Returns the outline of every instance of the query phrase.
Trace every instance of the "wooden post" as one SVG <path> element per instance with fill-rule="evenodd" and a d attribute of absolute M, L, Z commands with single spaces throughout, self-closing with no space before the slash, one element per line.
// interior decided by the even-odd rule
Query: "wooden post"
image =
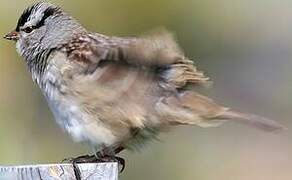
<path fill-rule="evenodd" d="M 39 165 L 17 166 L 0 166 L 0 180 L 75 180 L 76 178 L 74 173 L 74 169 L 72 164 L 53 164 L 49 165 Z M 118 174 L 119 172 L 117 163 L 93 163 L 91 164 L 78 164 L 79 169 L 81 173 L 81 180 L 118 180 Z"/>

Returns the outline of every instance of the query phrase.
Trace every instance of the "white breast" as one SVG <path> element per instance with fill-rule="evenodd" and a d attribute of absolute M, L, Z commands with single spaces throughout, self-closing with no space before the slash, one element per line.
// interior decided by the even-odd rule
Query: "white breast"
<path fill-rule="evenodd" d="M 67 89 L 66 82 L 64 82 L 63 72 L 65 68 L 69 66 L 67 61 L 65 59 L 65 55 L 61 53 L 56 53 L 49 62 L 48 66 L 43 76 L 41 87 L 51 109 L 53 113 L 58 124 L 72 136 L 75 141 L 86 141 L 95 146 L 102 146 L 100 145 L 110 146 L 114 144 L 116 140 L 116 138 L 112 133 L 97 117 L 93 117 L 83 111 L 81 106 L 78 102 L 78 97 L 67 96 L 66 93 Z"/>

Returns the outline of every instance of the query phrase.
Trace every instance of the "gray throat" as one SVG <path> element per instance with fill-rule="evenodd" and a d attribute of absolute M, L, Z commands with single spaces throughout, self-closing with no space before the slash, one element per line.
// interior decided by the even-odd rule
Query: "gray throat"
<path fill-rule="evenodd" d="M 50 55 L 55 49 L 56 48 L 52 48 L 48 49 L 36 49 L 34 52 L 34 53 L 24 55 L 24 57 L 26 60 L 27 66 L 29 71 L 31 72 L 33 80 L 39 85 L 41 86 L 41 80 L 46 69 L 48 63 L 48 59 Z"/>

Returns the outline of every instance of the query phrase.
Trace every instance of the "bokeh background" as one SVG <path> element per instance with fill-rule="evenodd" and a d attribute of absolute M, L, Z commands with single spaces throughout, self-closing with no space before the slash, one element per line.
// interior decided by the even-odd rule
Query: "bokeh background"
<path fill-rule="evenodd" d="M 292 103 L 292 19 L 292 0 L 184 0 L 79 0 L 69 1 L 54 0 L 50 1 L 57 4 L 82 22 L 89 30 L 104 33 L 110 35 L 138 35 L 159 26 L 163 26 L 174 32 L 181 46 L 185 51 L 187 56 L 195 60 L 199 68 L 207 73 L 212 79 L 214 83 L 212 88 L 202 91 L 220 102 L 244 111 L 263 115 L 279 121 L 291 130 L 278 134 L 271 134 L 233 123 L 228 123 L 218 128 L 204 129 L 196 127 L 180 127 L 165 135 L 160 136 L 161 142 L 154 142 L 139 153 L 127 152 L 122 154 L 127 160 L 127 169 L 121 176 L 121 180 L 160 180 L 164 179 L 171 180 L 292 180 L 292 121 L 291 117 Z M 87 149 L 81 145 L 73 143 L 68 135 L 62 132 L 56 125 L 43 97 L 37 87 L 33 84 L 21 58 L 16 54 L 14 44 L 2 39 L 0 43 L 0 164 L 27 164 L 59 162 L 66 157 L 87 153 Z M 4 34 L 15 27 L 16 22 L 23 9 L 33 2 L 28 0 L 0 0 L 0 35 Z"/>

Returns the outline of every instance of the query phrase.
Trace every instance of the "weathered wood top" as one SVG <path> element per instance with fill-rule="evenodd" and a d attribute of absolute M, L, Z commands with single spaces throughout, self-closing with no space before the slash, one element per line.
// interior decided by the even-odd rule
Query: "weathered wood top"
<path fill-rule="evenodd" d="M 72 164 L 49 164 L 45 165 L 38 165 L 16 166 L 0 166 L 0 180 L 75 180 L 74 168 Z M 81 173 L 81 180 L 118 180 L 118 163 L 95 163 L 93 164 L 78 164 L 79 169 Z"/>

